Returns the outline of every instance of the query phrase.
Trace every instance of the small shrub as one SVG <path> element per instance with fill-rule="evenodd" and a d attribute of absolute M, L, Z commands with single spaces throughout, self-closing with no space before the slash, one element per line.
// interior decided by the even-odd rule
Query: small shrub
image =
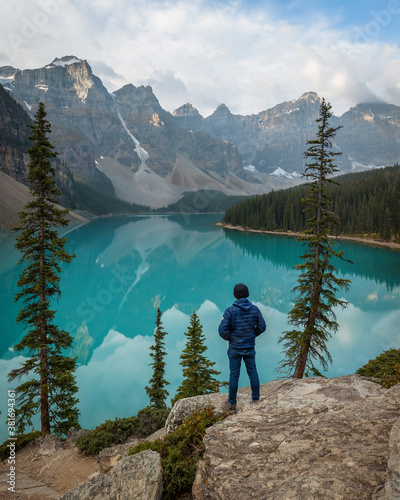
<path fill-rule="evenodd" d="M 400 349 L 396 349 L 392 348 L 382 353 L 374 359 L 370 361 L 355 372 L 358 374 L 367 377 L 375 377 L 384 388 L 389 388 L 400 382 Z"/>
<path fill-rule="evenodd" d="M 225 418 L 215 413 L 212 407 L 196 411 L 189 416 L 178 429 L 164 437 L 153 442 L 146 441 L 134 447 L 129 454 L 132 455 L 148 449 L 159 452 L 160 453 L 164 475 L 164 484 L 163 499 L 168 500 L 174 500 L 191 491 L 192 486 L 195 476 L 197 462 L 202 458 L 205 448 L 203 441 L 206 428 Z"/>
<path fill-rule="evenodd" d="M 30 442 L 42 436 L 45 436 L 45 433 L 38 431 L 32 431 L 34 432 L 24 434 L 20 434 L 16 435 L 16 441 L 9 441 L 7 440 L 0 445 L 0 461 L 7 460 L 10 456 L 10 448 L 6 445 L 15 444 L 15 450 L 16 452 L 20 450 L 24 447 Z"/>
<path fill-rule="evenodd" d="M 76 444 L 80 452 L 89 455 L 97 455 L 101 450 L 110 446 L 124 443 L 129 436 L 145 437 L 150 435 L 163 426 L 169 413 L 169 409 L 157 410 L 148 407 L 139 411 L 136 417 L 118 418 L 112 421 L 108 420 L 89 432 L 86 436 L 82 436 L 77 439 Z"/>
<path fill-rule="evenodd" d="M 156 409 L 150 407 L 146 407 L 138 412 L 137 417 L 139 421 L 139 425 L 138 432 L 144 437 L 148 436 L 152 434 L 164 426 L 168 416 L 170 412 L 170 408 Z"/>

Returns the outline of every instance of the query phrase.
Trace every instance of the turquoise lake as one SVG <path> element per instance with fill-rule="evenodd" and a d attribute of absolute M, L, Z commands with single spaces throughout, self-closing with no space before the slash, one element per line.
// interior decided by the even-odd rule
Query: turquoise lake
<path fill-rule="evenodd" d="M 304 247 L 294 237 L 266 235 L 224 230 L 216 224 L 222 215 L 165 216 L 100 218 L 80 227 L 69 226 L 67 250 L 77 255 L 71 264 L 64 266 L 61 284 L 62 297 L 56 305 L 58 325 L 72 334 L 74 339 L 73 355 L 78 356 L 77 380 L 78 384 L 82 427 L 91 428 L 108 419 L 133 415 L 149 403 L 144 389 L 151 376 L 149 350 L 155 325 L 157 306 L 161 309 L 164 329 L 168 332 L 166 339 L 166 378 L 170 383 L 168 389 L 172 397 L 181 381 L 182 375 L 179 357 L 185 343 L 185 333 L 193 310 L 198 312 L 207 341 L 207 355 L 221 372 L 220 380 L 228 380 L 227 344 L 219 337 L 217 329 L 225 309 L 234 299 L 231 291 L 237 282 L 244 282 L 249 286 L 251 300 L 259 306 L 267 322 L 267 331 L 256 340 L 257 363 L 261 382 L 266 382 L 278 377 L 275 370 L 282 357 L 282 346 L 276 341 L 287 326 L 287 315 L 296 297 L 291 291 L 296 283 L 297 273 L 292 267 L 299 262 Z M 346 309 L 337 311 L 338 331 L 327 344 L 334 361 L 326 375 L 330 377 L 350 374 L 383 351 L 400 346 L 400 252 L 393 250 L 356 243 L 337 241 L 336 249 L 345 250 L 345 256 L 355 263 L 336 262 L 339 275 L 352 280 L 351 289 L 340 296 L 350 303 Z M 23 326 L 17 325 L 15 319 L 21 305 L 14 302 L 20 268 L 12 234 L 2 231 L 0 242 L 0 300 L 2 331 L 0 340 L 1 422 L 0 442 L 6 438 L 5 417 L 7 410 L 7 389 L 16 387 L 7 383 L 7 374 L 21 363 L 23 356 L 12 349 L 23 334 Z M 247 375 L 243 367 L 240 382 L 241 386 L 248 385 Z"/>

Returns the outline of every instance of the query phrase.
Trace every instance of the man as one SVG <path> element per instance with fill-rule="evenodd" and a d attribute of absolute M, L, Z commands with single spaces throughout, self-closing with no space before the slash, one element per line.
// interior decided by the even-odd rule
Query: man
<path fill-rule="evenodd" d="M 255 359 L 255 338 L 265 331 L 266 325 L 262 315 L 258 307 L 254 305 L 248 300 L 249 292 L 248 287 L 242 283 L 234 285 L 234 294 L 235 300 L 232 305 L 226 309 L 218 330 L 221 337 L 229 342 L 228 356 L 230 369 L 229 388 L 229 394 L 227 403 L 227 408 L 231 411 L 236 412 L 238 383 L 242 359 L 243 359 L 249 376 L 252 394 L 252 402 L 259 402 L 260 394 L 260 386 Z"/>

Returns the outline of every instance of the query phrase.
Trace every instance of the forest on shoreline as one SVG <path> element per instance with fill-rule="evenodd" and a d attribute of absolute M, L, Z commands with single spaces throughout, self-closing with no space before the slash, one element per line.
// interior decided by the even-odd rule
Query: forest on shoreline
<path fill-rule="evenodd" d="M 328 195 L 332 198 L 332 204 L 333 210 L 340 220 L 340 226 L 332 228 L 332 236 L 341 236 L 354 237 L 376 241 L 380 241 L 400 243 L 400 165 L 363 172 L 343 175 L 335 178 L 335 183 L 327 186 Z M 274 191 L 247 199 L 226 210 L 221 225 L 236 227 L 258 231 L 293 233 L 301 233 L 307 229 L 307 213 L 303 209 L 302 200 L 307 196 L 308 184 L 302 185 L 279 191 Z"/>

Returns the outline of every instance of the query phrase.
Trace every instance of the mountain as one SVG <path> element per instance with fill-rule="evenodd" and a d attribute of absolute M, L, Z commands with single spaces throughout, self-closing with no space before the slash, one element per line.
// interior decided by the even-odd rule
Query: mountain
<path fill-rule="evenodd" d="M 258 181 L 249 180 L 235 145 L 212 136 L 206 131 L 190 132 L 176 122 L 173 116 L 162 108 L 150 87 L 136 87 L 130 84 L 110 95 L 99 78 L 94 75 L 88 63 L 73 56 L 65 56 L 42 68 L 29 70 L 21 70 L 8 66 L 0 68 L 0 82 L 32 118 L 40 101 L 45 103 L 48 118 L 52 125 L 52 142 L 59 154 L 59 158 L 72 172 L 76 180 L 86 183 L 99 192 L 115 196 L 128 202 L 155 208 L 174 203 L 187 191 L 207 190 L 220 191 L 227 195 L 242 195 L 263 192 L 266 188 Z"/>
<path fill-rule="evenodd" d="M 204 118 L 193 105 L 188 103 L 171 113 L 163 109 L 150 87 L 127 85 L 113 93 L 109 93 L 86 61 L 72 55 L 55 59 L 43 68 L 22 70 L 8 66 L 0 67 L 0 106 L 9 105 L 5 99 L 6 93 L 21 105 L 13 112 L 6 111 L 0 118 L 0 161 L 2 170 L 17 180 L 26 182 L 26 149 L 27 133 L 25 124 L 32 120 L 40 101 L 44 101 L 48 118 L 52 125 L 52 142 L 59 154 L 59 176 L 64 179 L 63 193 L 84 205 L 90 198 L 94 204 L 107 199 L 107 211 L 113 211 L 113 200 L 118 201 L 122 210 L 129 206 L 119 201 L 155 208 L 186 204 L 187 194 L 199 191 L 234 196 L 258 194 L 300 183 L 307 140 L 314 138 L 321 99 L 315 92 L 309 92 L 292 101 L 282 103 L 260 113 L 246 116 L 233 114 L 225 104 L 221 104 L 210 116 Z M 400 160 L 400 108 L 392 105 L 375 103 L 358 105 L 339 117 L 332 117 L 331 126 L 344 126 L 337 134 L 334 148 L 344 154 L 336 160 L 343 172 L 394 164 Z"/>
<path fill-rule="evenodd" d="M 16 208 L 15 213 L 23 208 L 24 204 L 29 200 L 29 194 L 27 189 L 29 156 L 26 151 L 30 144 L 28 137 L 30 133 L 29 127 L 33 122 L 26 112 L 9 94 L 0 84 L 0 170 L 3 174 L 1 180 L 2 216 L 7 212 L 4 205 L 7 201 Z M 75 193 L 74 192 L 72 175 L 68 168 L 56 159 L 56 183 L 63 193 L 59 202 L 70 206 L 74 204 Z M 0 220 L 0 224 L 15 223 L 17 218 L 11 217 L 12 209 L 10 214 Z"/>
<path fill-rule="evenodd" d="M 29 131 L 27 125 L 33 122 L 22 108 L 14 99 L 10 98 L 9 94 L 0 85 L 0 170 L 11 176 L 21 182 L 27 183 L 27 167 L 29 160 L 29 156 L 25 153 L 29 143 L 28 139 Z"/>
<path fill-rule="evenodd" d="M 303 172 L 305 164 L 303 154 L 306 149 L 307 140 L 314 138 L 321 100 L 315 92 L 307 92 L 297 99 L 279 104 L 272 108 L 253 115 L 233 115 L 225 104 L 220 105 L 209 117 L 204 118 L 189 102 L 173 112 L 176 122 L 192 131 L 206 131 L 214 137 L 222 139 L 236 145 L 243 161 L 245 170 L 279 176 L 294 177 Z M 344 127 L 336 135 L 334 150 L 343 152 L 342 156 L 337 157 L 337 163 L 342 173 L 395 164 L 400 160 L 400 107 L 382 103 L 360 104 L 351 109 L 340 117 L 332 116 L 331 125 Z"/>

